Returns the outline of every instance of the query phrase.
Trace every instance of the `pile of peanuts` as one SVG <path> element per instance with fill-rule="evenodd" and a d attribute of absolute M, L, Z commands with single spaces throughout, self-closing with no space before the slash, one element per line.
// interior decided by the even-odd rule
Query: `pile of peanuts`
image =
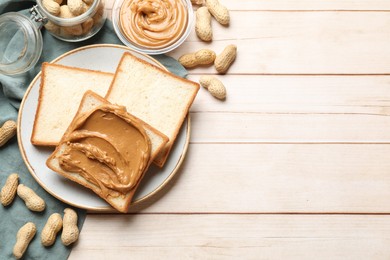
<path fill-rule="evenodd" d="M 51 214 L 41 232 L 41 242 L 43 246 L 49 246 L 53 245 L 60 230 L 62 229 L 61 239 L 63 244 L 67 246 L 77 241 L 79 234 L 79 230 L 77 224 L 78 217 L 76 212 L 70 208 L 65 208 L 63 219 L 59 213 Z M 5 207 L 10 206 L 17 194 L 23 201 L 28 209 L 34 212 L 43 212 L 46 207 L 45 201 L 30 188 L 23 184 L 19 183 L 19 175 L 16 173 L 12 173 L 7 178 L 5 183 L 0 192 L 0 198 L 1 204 Z M 16 235 L 16 242 L 13 249 L 13 253 L 16 259 L 20 259 L 23 255 L 34 237 L 37 231 L 36 225 L 32 222 L 28 222 L 19 229 Z M 15 135 L 17 126 L 15 121 L 9 120 L 4 123 L 0 130 L 0 147 L 2 146 Z"/>
<path fill-rule="evenodd" d="M 208 42 L 212 41 L 213 34 L 211 25 L 212 17 L 214 17 L 217 22 L 224 26 L 228 26 L 230 22 L 230 17 L 228 9 L 217 0 L 191 0 L 192 3 L 200 6 L 196 11 L 196 18 L 195 31 L 198 37 L 203 41 Z M 200 65 L 205 66 L 214 64 L 216 71 L 221 74 L 225 74 L 228 70 L 236 58 L 237 50 L 237 45 L 230 44 L 224 48 L 224 49 L 218 56 L 213 50 L 207 49 L 202 49 L 195 52 L 182 55 L 178 60 L 185 68 L 189 69 L 194 68 Z M 199 80 L 200 85 L 206 89 L 215 97 L 222 100 L 226 98 L 226 89 L 222 82 L 216 76 L 202 76 Z"/>
<path fill-rule="evenodd" d="M 45 10 L 49 13 L 60 18 L 71 18 L 76 17 L 84 13 L 89 9 L 92 4 L 94 0 L 42 0 L 42 5 Z M 90 17 L 85 21 L 81 23 L 70 26 L 60 26 L 56 24 L 49 20 L 44 26 L 47 30 L 55 34 L 60 35 L 64 37 L 79 36 L 84 35 L 88 33 L 92 30 L 93 26 L 101 23 L 104 11 L 104 5 L 101 3 L 97 10 L 96 14 L 92 17 Z"/>
<path fill-rule="evenodd" d="M 76 212 L 70 208 L 65 208 L 63 217 L 58 213 L 51 214 L 48 219 L 41 232 L 41 244 L 46 247 L 53 245 L 60 230 L 62 229 L 61 239 L 63 244 L 67 246 L 77 241 L 79 234 L 79 230 L 77 224 L 78 217 Z M 19 174 L 13 173 L 8 176 L 5 184 L 1 190 L 0 197 L 2 205 L 5 207 L 9 206 L 15 198 L 16 194 L 24 201 L 27 208 L 32 211 L 37 212 L 41 212 L 45 210 L 46 204 L 44 200 L 40 197 L 30 188 L 23 184 L 19 184 Z M 21 259 L 37 231 L 36 225 L 32 222 L 26 222 L 18 231 L 16 235 L 16 242 L 13 249 L 13 253 L 16 259 Z"/>

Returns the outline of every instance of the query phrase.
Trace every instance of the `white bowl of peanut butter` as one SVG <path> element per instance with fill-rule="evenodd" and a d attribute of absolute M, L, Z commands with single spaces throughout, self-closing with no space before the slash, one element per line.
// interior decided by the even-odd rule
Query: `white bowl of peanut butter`
<path fill-rule="evenodd" d="M 115 31 L 120 40 L 129 47 L 137 51 L 148 54 L 161 54 L 171 51 L 181 45 L 190 34 L 194 17 L 191 0 L 115 0 L 112 12 L 112 19 Z"/>

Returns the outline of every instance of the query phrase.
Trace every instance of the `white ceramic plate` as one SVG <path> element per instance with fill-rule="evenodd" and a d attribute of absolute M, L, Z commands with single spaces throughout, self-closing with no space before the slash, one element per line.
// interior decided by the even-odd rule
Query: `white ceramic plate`
<path fill-rule="evenodd" d="M 18 120 L 18 141 L 22 156 L 29 170 L 38 183 L 48 192 L 60 200 L 73 206 L 95 211 L 108 211 L 112 209 L 105 201 L 101 199 L 91 191 L 77 184 L 72 182 L 50 170 L 45 164 L 46 160 L 55 149 L 44 147 L 36 147 L 31 144 L 30 139 L 33 127 L 38 100 L 41 77 L 41 73 L 39 73 L 29 86 L 23 99 L 20 107 Z M 109 72 L 114 73 L 121 57 L 124 52 L 130 52 L 136 56 L 141 58 L 150 63 L 164 68 L 162 64 L 148 56 L 133 51 L 126 47 L 117 45 L 106 44 L 92 45 L 73 50 L 60 56 L 52 62 L 65 65 Z M 155 165 L 151 165 L 137 190 L 130 208 L 135 205 L 149 198 L 166 185 L 177 171 L 183 160 L 188 146 L 190 129 L 190 121 L 188 116 L 180 131 L 174 146 L 171 151 L 169 158 L 162 170 Z"/>

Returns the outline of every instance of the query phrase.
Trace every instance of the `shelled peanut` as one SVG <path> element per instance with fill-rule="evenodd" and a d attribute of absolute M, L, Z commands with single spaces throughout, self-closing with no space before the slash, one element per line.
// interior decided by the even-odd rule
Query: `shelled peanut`
<path fill-rule="evenodd" d="M 79 23 L 77 22 L 70 25 L 65 26 L 61 26 L 52 21 L 49 20 L 44 26 L 47 30 L 54 34 L 61 35 L 62 37 L 66 37 L 79 36 L 87 34 L 93 30 L 95 24 L 96 25 L 100 24 L 102 21 L 104 10 L 104 4 L 101 2 L 97 8 L 96 12 L 93 16 L 86 19 Z M 42 0 L 42 5 L 45 10 L 56 17 L 65 19 L 72 18 L 79 16 L 83 14 L 90 9 L 94 1 L 98 0 L 69 0 L 65 1 L 61 0 Z"/>
<path fill-rule="evenodd" d="M 201 40 L 206 41 L 211 41 L 212 39 L 213 34 L 211 22 L 211 15 L 207 7 L 205 6 L 201 6 L 203 7 L 198 8 L 196 12 L 196 16 L 195 31 L 197 35 Z"/>
<path fill-rule="evenodd" d="M 32 189 L 28 187 L 23 184 L 19 184 L 17 189 L 17 193 L 20 198 L 24 201 L 28 209 L 32 210 L 30 211 L 35 211 L 40 212 L 44 210 L 46 206 L 45 201 L 35 193 Z"/>
<path fill-rule="evenodd" d="M 228 9 L 217 0 L 205 0 L 205 4 L 207 7 L 212 16 L 221 24 L 224 25 L 228 25 L 230 22 L 230 15 Z"/>
<path fill-rule="evenodd" d="M 15 135 L 17 130 L 17 126 L 16 122 L 12 120 L 9 120 L 5 122 L 0 129 L 0 147 L 4 145 L 7 142 Z"/>
<path fill-rule="evenodd" d="M 10 174 L 7 179 L 5 184 L 1 190 L 0 196 L 1 198 L 1 202 L 3 206 L 7 206 L 11 204 L 15 197 L 19 181 L 19 177 L 18 174 L 14 173 L 12 174 Z"/>
<path fill-rule="evenodd" d="M 77 224 L 78 218 L 77 214 L 74 210 L 70 208 L 66 208 L 65 210 L 64 208 L 63 226 L 63 230 L 61 236 L 62 243 L 66 246 L 67 246 L 77 241 L 79 236 L 79 230 Z"/>
<path fill-rule="evenodd" d="M 69 8 L 69 9 L 73 16 L 77 16 L 82 14 L 88 10 L 89 8 L 89 6 L 81 0 L 67 0 L 67 5 Z"/>
<path fill-rule="evenodd" d="M 214 51 L 207 49 L 202 49 L 198 51 L 197 52 L 185 54 L 181 56 L 178 60 L 185 68 L 193 68 L 199 65 L 212 65 L 216 57 L 216 55 Z"/>
<path fill-rule="evenodd" d="M 79 36 L 84 33 L 83 32 L 81 24 L 75 24 L 77 25 L 68 26 L 60 28 L 60 30 L 64 30 L 65 31 L 65 34 L 76 35 L 74 36 Z M 60 8 L 60 12 L 59 17 L 64 18 L 72 18 L 76 16 L 72 13 L 70 8 L 69 5 L 62 5 Z M 64 35 L 64 32 L 62 32 L 63 33 Z"/>
<path fill-rule="evenodd" d="M 226 89 L 222 82 L 217 78 L 215 76 L 205 75 L 206 76 L 201 76 L 199 80 L 200 85 L 205 88 L 209 91 L 211 95 L 218 99 L 222 100 L 226 98 Z"/>
<path fill-rule="evenodd" d="M 31 241 L 34 237 L 36 233 L 37 230 L 35 224 L 31 222 L 28 222 L 19 229 L 16 236 L 16 242 L 13 249 L 13 253 L 16 259 L 18 259 L 22 258 Z"/>
<path fill-rule="evenodd" d="M 236 58 L 237 52 L 237 46 L 232 44 L 231 44 L 227 46 L 226 46 L 224 50 L 216 57 L 214 62 L 215 68 L 219 73 L 224 74 L 226 73 Z"/>
<path fill-rule="evenodd" d="M 204 0 L 191 0 L 191 3 L 195 5 L 203 5 L 204 4 Z"/>
<path fill-rule="evenodd" d="M 60 12 L 60 3 L 57 2 L 53 0 L 42 0 L 42 4 L 46 11 L 53 15 L 58 16 Z"/>
<path fill-rule="evenodd" d="M 46 246 L 50 246 L 53 245 L 56 239 L 58 232 L 62 229 L 63 223 L 62 216 L 58 213 L 53 213 L 48 219 L 41 233 L 41 241 L 42 245 Z"/>

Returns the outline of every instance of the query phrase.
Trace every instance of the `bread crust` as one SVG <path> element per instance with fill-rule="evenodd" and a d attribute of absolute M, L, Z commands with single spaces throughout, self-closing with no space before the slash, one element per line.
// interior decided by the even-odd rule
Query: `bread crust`
<path fill-rule="evenodd" d="M 200 89 L 200 85 L 197 83 L 184 78 L 180 77 L 157 66 L 137 57 L 129 52 L 125 52 L 122 56 L 119 62 L 118 67 L 119 68 L 123 61 L 128 57 L 130 57 L 145 65 L 146 66 L 152 67 L 162 73 L 181 81 L 186 84 L 191 84 L 198 90 Z M 114 75 L 114 79 L 111 84 L 109 88 L 105 97 L 107 100 L 107 98 L 112 90 L 114 84 L 115 78 L 119 71 L 117 69 Z M 197 93 L 194 93 L 193 97 L 194 99 Z"/>

